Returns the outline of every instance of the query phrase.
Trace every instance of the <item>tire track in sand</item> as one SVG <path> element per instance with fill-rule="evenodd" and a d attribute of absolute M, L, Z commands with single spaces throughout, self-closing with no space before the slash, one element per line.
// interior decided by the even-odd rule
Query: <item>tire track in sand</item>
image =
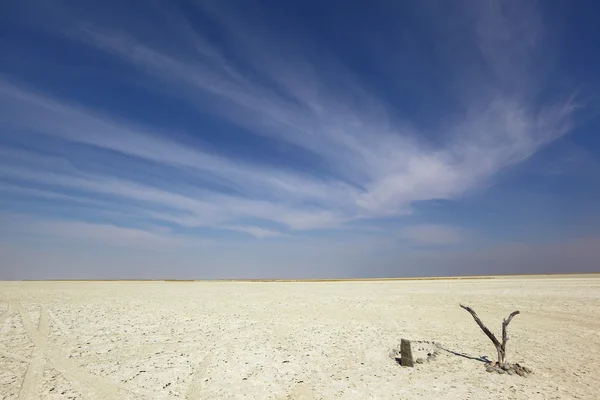
<path fill-rule="evenodd" d="M 280 321 L 271 321 L 267 323 L 263 322 L 256 322 L 252 323 L 247 326 L 234 330 L 226 334 L 211 347 L 195 368 L 188 389 L 184 397 L 186 400 L 203 399 L 202 393 L 204 386 L 204 379 L 208 371 L 208 366 L 212 360 L 213 362 L 216 351 L 227 345 L 233 341 L 242 338 L 242 336 L 247 337 L 249 333 L 256 334 L 255 329 L 260 328 L 273 330 L 282 329 L 282 324 Z M 288 400 L 292 399 L 297 400 L 307 400 L 317 398 L 316 394 L 312 385 L 306 382 L 302 382 L 294 385 L 282 396 L 277 398 Z M 285 333 L 291 329 L 288 327 L 283 327 Z"/>
<path fill-rule="evenodd" d="M 56 327 L 60 332 L 66 341 L 69 346 L 74 347 L 76 342 L 74 339 L 74 336 L 66 325 L 51 309 L 47 308 L 47 311 L 51 319 Z"/>
<path fill-rule="evenodd" d="M 7 303 L 7 308 L 0 316 L 0 328 L 1 328 L 5 320 L 10 316 L 11 312 L 11 305 L 10 300 L 7 295 L 6 301 Z"/>
<path fill-rule="evenodd" d="M 6 318 L 12 308 L 18 313 L 27 334 L 35 346 L 30 360 L 23 358 L 23 361 L 29 361 L 27 372 L 21 386 L 18 399 L 29 399 L 37 397 L 37 393 L 41 387 L 44 368 L 52 368 L 59 372 L 72 386 L 74 390 L 86 398 L 119 399 L 128 398 L 132 395 L 149 399 L 175 399 L 180 398 L 164 393 L 157 392 L 139 387 L 133 387 L 115 382 L 105 377 L 92 374 L 82 369 L 76 362 L 65 355 L 61 348 L 54 346 L 49 342 L 50 324 L 51 318 L 70 344 L 75 344 L 77 341 L 65 324 L 53 313 L 42 305 L 37 327 L 32 323 L 24 309 L 17 303 L 12 307 L 9 301 L 9 308 L 2 316 L 2 320 Z M 252 325 L 232 332 L 229 336 L 252 327 Z M 227 341 L 221 340 L 214 347 Z"/>
<path fill-rule="evenodd" d="M 28 365 L 31 361 L 31 359 L 12 354 L 8 352 L 1 350 L 0 351 L 0 356 L 1 356 L 18 361 L 27 363 Z M 7 295 L 6 303 L 7 301 L 7 308 L 4 313 L 3 312 L 0 316 L 0 330 L 2 327 L 4 322 L 11 314 L 11 304 L 9 299 Z"/>
<path fill-rule="evenodd" d="M 18 304 L 16 307 L 26 331 L 35 346 L 32 357 L 20 390 L 19 399 L 30 399 L 36 397 L 36 393 L 41 386 L 41 379 L 43 371 L 47 364 L 51 365 L 68 379 L 75 389 L 82 394 L 89 393 L 90 389 L 94 394 L 93 398 L 122 398 L 119 392 L 108 386 L 98 384 L 101 379 L 92 378 L 88 379 L 82 374 L 75 374 L 78 379 L 74 381 L 67 378 L 73 376 L 76 369 L 69 365 L 65 365 L 60 352 L 54 349 L 49 349 L 48 341 L 49 327 L 49 315 L 46 308 L 42 306 L 37 329 L 33 326 L 21 307 Z M 86 382 L 88 387 L 82 387 L 80 381 Z"/>
<path fill-rule="evenodd" d="M 122 399 L 125 392 L 143 396 L 149 399 L 159 398 L 164 399 L 176 399 L 173 396 L 138 387 L 134 387 L 130 384 L 126 384 L 115 382 L 105 377 L 92 374 L 82 369 L 80 365 L 50 343 L 50 361 L 53 367 L 62 374 L 64 378 L 70 382 L 78 392 L 83 393 L 91 389 L 94 393 L 90 396 L 94 398 L 103 393 L 108 398 Z M 77 347 L 77 343 L 81 341 L 72 332 L 62 319 L 55 314 L 52 310 L 48 309 L 49 316 L 63 336 L 66 341 L 67 345 L 70 349 Z"/>
<path fill-rule="evenodd" d="M 29 363 L 26 374 L 22 383 L 19 395 L 19 399 L 29 399 L 34 398 L 38 389 L 41 384 L 42 375 L 47 361 L 46 357 L 49 328 L 49 323 L 47 311 L 42 307 L 37 328 L 32 325 L 30 320 L 26 316 L 20 305 L 17 305 L 17 309 L 24 327 L 31 340 L 34 344 L 33 354 Z"/>
<path fill-rule="evenodd" d="M 226 334 L 209 349 L 206 354 L 198 364 L 194 370 L 186 394 L 184 398 L 188 400 L 196 399 L 200 399 L 202 398 L 201 394 L 202 388 L 204 382 L 202 380 L 206 373 L 208 363 L 211 361 L 216 350 L 237 338 L 238 335 L 249 332 L 261 323 L 255 322 L 244 327 L 236 329 Z"/>

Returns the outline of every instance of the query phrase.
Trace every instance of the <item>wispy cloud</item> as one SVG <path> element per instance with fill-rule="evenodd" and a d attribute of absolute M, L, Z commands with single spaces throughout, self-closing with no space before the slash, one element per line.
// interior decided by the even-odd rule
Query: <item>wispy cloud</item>
<path fill-rule="evenodd" d="M 363 90 L 360 84 L 350 78 L 344 79 L 344 88 L 335 90 L 313 73 L 315 65 L 291 66 L 281 61 L 294 55 L 255 54 L 255 58 L 269 63 L 261 65 L 270 79 L 287 91 L 285 96 L 277 94 L 271 86 L 260 86 L 214 49 L 210 49 L 211 63 L 189 62 L 180 54 L 173 54 L 165 49 L 153 48 L 132 36 L 112 31 L 89 28 L 85 30 L 93 44 L 140 67 L 171 85 L 186 96 L 201 103 L 207 97 L 228 106 L 214 109 L 237 123 L 254 131 L 299 146 L 324 158 L 340 179 L 354 183 L 362 189 L 356 193 L 355 202 L 370 214 L 393 213 L 414 201 L 453 197 L 481 182 L 506 166 L 523 161 L 545 144 L 566 133 L 571 127 L 571 116 L 574 106 L 568 97 L 562 102 L 535 104 L 532 99 L 538 91 L 535 54 L 528 56 L 536 46 L 540 27 L 538 23 L 526 27 L 526 22 L 538 16 L 527 12 L 516 19 L 482 6 L 475 32 L 477 41 L 492 75 L 480 91 L 464 95 L 465 113 L 452 123 L 439 126 L 437 135 L 447 138 L 445 147 L 431 149 L 419 141 L 422 132 L 415 131 L 409 121 L 393 122 L 378 99 Z M 206 47 L 205 41 L 192 35 L 191 48 Z M 520 68 L 499 68 L 507 57 Z M 228 20 L 230 32 L 243 31 L 244 26 L 234 26 Z M 252 49 L 268 49 L 267 43 L 253 43 Z M 345 71 L 343 66 L 335 65 L 335 71 Z M 511 90 L 507 90 L 506 81 L 512 82 Z"/>
<path fill-rule="evenodd" d="M 8 181 L 0 190 L 40 199 L 51 198 L 91 205 L 128 215 L 122 219 L 169 225 L 178 229 L 211 228 L 238 231 L 259 238 L 275 237 L 292 231 L 337 228 L 350 221 L 407 214 L 415 203 L 434 199 L 454 199 L 480 186 L 503 169 L 523 161 L 570 130 L 574 105 L 570 98 L 550 102 L 538 101 L 539 82 L 529 84 L 535 76 L 536 55 L 542 25 L 531 11 L 516 19 L 490 7 L 477 7 L 478 21 L 470 32 L 483 56 L 482 74 L 471 81 L 467 73 L 459 77 L 471 88 L 456 95 L 465 96 L 456 112 L 430 131 L 421 131 L 414 122 L 389 111 L 393 106 L 373 92 L 331 55 L 318 62 L 303 58 L 291 50 L 274 52 L 268 38 L 252 34 L 250 24 L 235 18 L 224 18 L 217 7 L 210 10 L 228 33 L 232 44 L 226 53 L 214 46 L 181 15 L 165 9 L 165 24 L 183 41 L 173 48 L 159 43 L 147 32 L 136 32 L 135 26 L 103 25 L 89 22 L 68 33 L 72 38 L 133 67 L 160 83 L 160 90 L 205 112 L 210 112 L 253 135 L 300 150 L 315 161 L 313 168 L 279 167 L 258 158 L 240 157 L 196 143 L 192 146 L 179 139 L 186 134 L 206 134 L 200 126 L 197 132 L 171 132 L 111 116 L 108 111 L 92 110 L 84 104 L 54 97 L 7 79 L 0 83 L 0 119 L 3 129 L 0 153 L 11 156 L 0 161 L 0 178 Z M 433 225 L 408 228 L 403 235 L 410 240 L 436 244 L 455 243 L 462 235 L 451 228 Z M 131 240 L 164 240 L 122 228 L 70 224 L 56 227 L 58 232 L 80 231 L 106 239 L 113 235 Z M 247 47 L 256 51 L 247 63 L 238 62 Z M 338 71 L 335 84 L 325 70 Z M 173 178 L 165 181 L 156 178 L 157 171 Z M 38 229 L 49 232 L 48 225 L 39 225 Z M 423 137 L 438 137 L 434 144 Z M 259 63 L 262 70 L 247 67 Z"/>
<path fill-rule="evenodd" d="M 187 247 L 198 247 L 211 242 L 205 239 L 195 239 L 188 237 L 179 237 L 171 234 L 168 230 L 155 228 L 147 229 L 140 229 L 129 227 L 117 226 L 112 224 L 77 221 L 55 220 L 47 218 L 38 218 L 26 215 L 1 215 L 5 224 L 0 230 L 0 234 L 9 235 L 13 237 L 23 237 L 30 240 L 34 239 L 49 240 L 53 243 L 63 241 L 76 245 L 95 243 L 126 248 L 132 248 L 140 250 L 165 249 L 173 249 Z"/>
<path fill-rule="evenodd" d="M 255 237 L 260 239 L 280 236 L 280 233 L 272 230 L 261 228 L 254 226 L 239 226 L 231 225 L 226 227 L 226 229 L 237 231 L 249 234 Z"/>

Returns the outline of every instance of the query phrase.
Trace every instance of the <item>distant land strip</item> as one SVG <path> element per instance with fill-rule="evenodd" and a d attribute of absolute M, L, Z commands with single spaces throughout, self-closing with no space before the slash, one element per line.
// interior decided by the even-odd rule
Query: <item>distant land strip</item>
<path fill-rule="evenodd" d="M 152 279 L 43 279 L 39 280 L 31 279 L 16 280 L 14 281 L 35 282 L 166 282 L 175 283 L 198 282 L 308 282 L 353 282 L 394 281 L 438 280 L 472 280 L 497 279 L 515 277 L 553 277 L 587 275 L 598 275 L 600 272 L 576 272 L 574 273 L 532 274 L 517 274 L 466 276 L 428 277 L 407 277 L 385 278 L 331 278 L 299 279 L 281 279 L 257 278 L 253 279 L 249 278 L 211 279 L 166 279 L 162 278 Z"/>

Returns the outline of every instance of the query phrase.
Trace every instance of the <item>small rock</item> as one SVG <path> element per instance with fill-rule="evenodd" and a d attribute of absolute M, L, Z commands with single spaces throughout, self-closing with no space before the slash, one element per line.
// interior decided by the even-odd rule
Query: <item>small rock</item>
<path fill-rule="evenodd" d="M 486 372 L 490 373 L 495 371 L 495 368 L 491 366 L 489 366 L 486 368 Z"/>
<path fill-rule="evenodd" d="M 418 364 L 422 364 L 426 361 L 422 358 L 418 358 L 414 361 Z"/>
<path fill-rule="evenodd" d="M 499 374 L 505 374 L 506 372 L 506 371 L 500 368 L 498 368 L 497 371 Z"/>
<path fill-rule="evenodd" d="M 514 375 L 515 372 L 513 370 L 510 370 L 506 371 L 508 375 L 512 375 L 510 376 Z"/>

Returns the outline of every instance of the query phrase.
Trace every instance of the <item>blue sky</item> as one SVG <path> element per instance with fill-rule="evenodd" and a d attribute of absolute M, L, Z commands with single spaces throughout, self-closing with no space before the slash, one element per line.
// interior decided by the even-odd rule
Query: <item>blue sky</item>
<path fill-rule="evenodd" d="M 342 3 L 335 1 L 102 1 L 92 2 L 27 0 L 4 3 L 0 25 L 0 278 L 313 278 L 599 271 L 600 259 L 600 138 L 599 134 L 600 34 L 594 17 L 600 10 L 595 2 L 437 1 L 371 1 Z"/>

